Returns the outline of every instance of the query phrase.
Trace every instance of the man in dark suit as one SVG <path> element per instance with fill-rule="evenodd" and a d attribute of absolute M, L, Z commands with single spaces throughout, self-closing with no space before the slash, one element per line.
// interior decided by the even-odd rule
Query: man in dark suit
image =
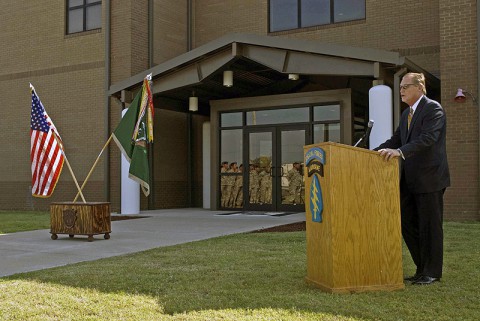
<path fill-rule="evenodd" d="M 395 157 L 401 157 L 404 161 L 402 167 L 400 185 L 402 234 L 417 269 L 415 275 L 404 279 L 415 284 L 430 284 L 442 278 L 443 252 L 443 195 L 445 190 L 450 184 L 449 172 L 446 151 L 446 117 L 443 109 L 439 103 L 426 97 L 425 79 L 423 74 L 413 73 L 408 73 L 402 79 L 400 86 L 401 99 L 409 106 L 402 114 L 399 126 L 391 138 L 376 148 L 382 157 L 387 161 Z"/>

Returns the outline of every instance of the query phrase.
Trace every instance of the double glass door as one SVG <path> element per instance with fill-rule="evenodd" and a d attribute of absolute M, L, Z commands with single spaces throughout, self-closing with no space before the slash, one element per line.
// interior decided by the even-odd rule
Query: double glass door
<path fill-rule="evenodd" d="M 246 195 L 244 202 L 245 210 L 278 211 L 293 211 L 297 212 L 305 210 L 304 201 L 303 154 L 303 146 L 311 141 L 308 126 L 304 125 L 286 126 L 280 126 L 249 129 L 245 131 L 245 154 L 244 164 L 246 164 L 244 175 L 243 195 Z"/>

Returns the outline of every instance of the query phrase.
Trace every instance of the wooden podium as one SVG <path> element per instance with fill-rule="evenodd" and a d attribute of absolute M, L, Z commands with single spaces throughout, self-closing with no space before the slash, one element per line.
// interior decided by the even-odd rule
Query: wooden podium
<path fill-rule="evenodd" d="M 399 181 L 399 168 L 397 160 L 385 161 L 374 151 L 329 142 L 304 146 L 305 158 L 305 188 L 307 255 L 307 282 L 312 284 L 327 292 L 340 293 L 403 289 L 402 242 L 400 216 Z M 323 199 L 323 204 L 319 204 L 319 199 Z"/>

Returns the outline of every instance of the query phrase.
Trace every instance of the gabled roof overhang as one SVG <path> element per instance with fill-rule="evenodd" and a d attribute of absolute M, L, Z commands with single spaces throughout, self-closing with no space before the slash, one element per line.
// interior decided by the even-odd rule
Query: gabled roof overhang
<path fill-rule="evenodd" d="M 382 70 L 406 68 L 410 71 L 424 72 L 431 86 L 439 85 L 438 79 L 396 52 L 375 49 L 363 48 L 296 39 L 246 34 L 229 34 L 215 40 L 122 81 L 110 86 L 109 95 L 119 96 L 122 90 L 132 91 L 139 87 L 147 74 L 152 73 L 152 94 L 166 102 L 172 103 L 179 102 L 184 103 L 194 90 L 203 104 L 208 104 L 208 100 L 290 92 L 302 84 L 302 81 L 296 83 L 288 80 L 286 75 L 291 73 L 300 74 L 305 78 L 317 76 L 382 78 Z M 222 86 L 223 70 L 234 70 L 235 85 L 229 89 Z"/>

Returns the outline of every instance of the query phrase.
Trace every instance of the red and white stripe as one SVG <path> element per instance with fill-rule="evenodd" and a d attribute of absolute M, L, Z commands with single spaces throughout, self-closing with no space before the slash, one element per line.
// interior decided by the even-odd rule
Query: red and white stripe
<path fill-rule="evenodd" d="M 39 197 L 49 197 L 53 192 L 60 175 L 64 161 L 64 157 L 61 149 L 61 145 L 56 141 L 52 123 L 51 130 L 47 133 L 36 130 L 31 130 L 31 159 L 32 181 L 32 195 Z"/>

